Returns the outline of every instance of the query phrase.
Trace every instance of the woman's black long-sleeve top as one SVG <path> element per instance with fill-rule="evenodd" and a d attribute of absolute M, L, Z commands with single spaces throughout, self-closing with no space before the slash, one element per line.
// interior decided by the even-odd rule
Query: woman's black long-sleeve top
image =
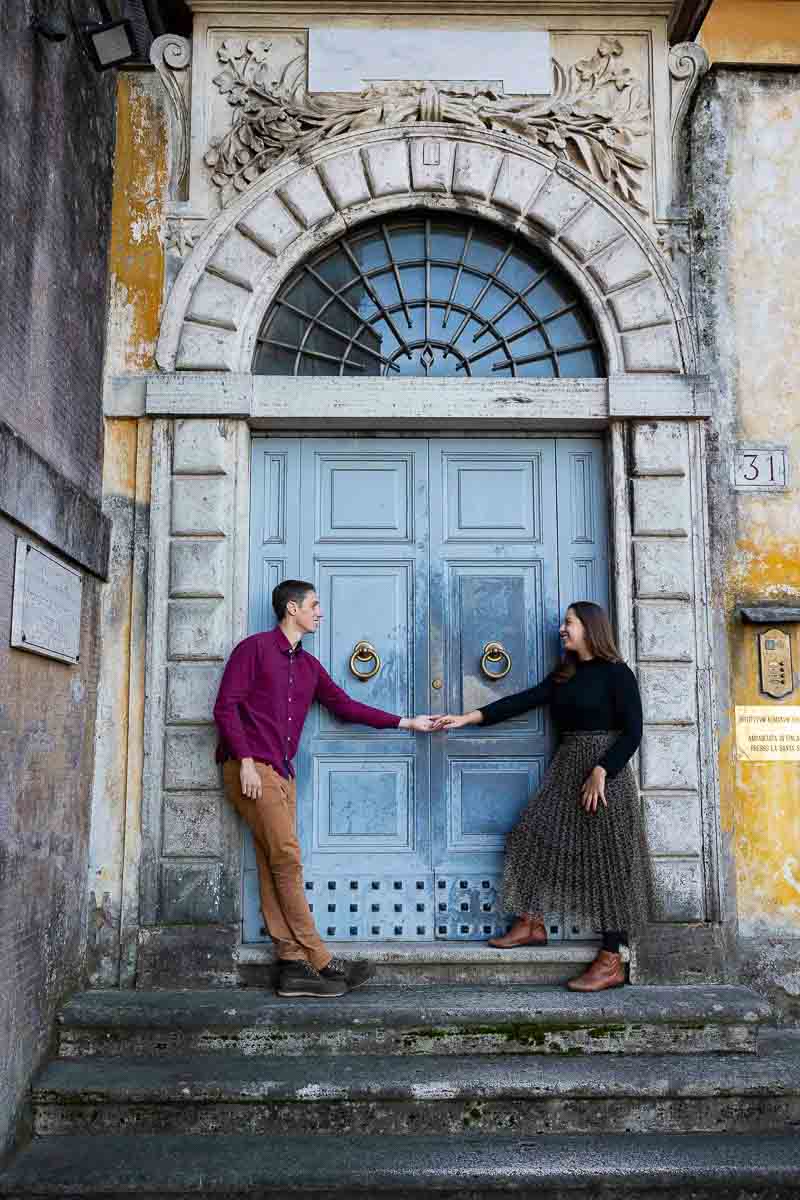
<path fill-rule="evenodd" d="M 559 733 L 620 730 L 620 735 L 596 764 L 604 767 L 609 777 L 616 775 L 626 764 L 639 746 L 642 736 L 642 706 L 637 681 L 629 667 L 624 663 L 594 658 L 577 664 L 575 674 L 564 683 L 556 683 L 552 673 L 536 686 L 492 703 L 480 709 L 484 725 L 492 725 L 543 705 L 549 705 L 552 718 Z"/>

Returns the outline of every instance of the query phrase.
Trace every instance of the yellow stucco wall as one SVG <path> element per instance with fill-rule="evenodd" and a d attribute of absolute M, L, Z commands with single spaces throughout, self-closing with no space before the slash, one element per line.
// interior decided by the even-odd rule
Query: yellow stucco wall
<path fill-rule="evenodd" d="M 779 702 L 760 693 L 756 627 L 742 624 L 735 615 L 736 605 L 760 602 L 800 605 L 800 290 L 796 285 L 800 256 L 800 216 L 795 198 L 800 194 L 800 90 L 754 90 L 748 104 L 739 108 L 728 154 L 730 196 L 729 307 L 733 327 L 728 332 L 735 365 L 730 383 L 737 398 L 736 441 L 788 445 L 791 490 L 776 495 L 730 494 L 736 520 L 736 538 L 725 566 L 725 610 L 729 615 L 731 708 L 726 715 L 730 730 L 721 744 L 722 827 L 733 836 L 740 930 L 744 935 L 767 933 L 800 935 L 800 763 L 749 763 L 736 760 L 733 721 L 733 705 L 772 704 L 800 705 L 800 626 L 782 626 L 792 637 L 795 694 Z"/>
<path fill-rule="evenodd" d="M 800 63 L 800 0 L 714 0 L 698 39 L 710 56 L 712 62 L 792 64 Z"/>
<path fill-rule="evenodd" d="M 110 258 L 109 373 L 153 369 L 155 344 L 158 336 L 164 262 L 164 253 L 160 231 L 167 174 L 166 135 L 163 107 L 159 102 L 161 81 L 153 74 L 119 72 L 118 78 L 117 130 Z"/>
<path fill-rule="evenodd" d="M 150 483 L 150 422 L 145 419 L 105 419 L 104 509 L 113 520 L 110 577 L 103 598 L 101 616 L 102 653 L 99 690 L 90 864 L 97 930 L 114 932 L 113 936 L 98 936 L 90 951 L 89 976 L 95 987 L 130 982 L 133 968 L 138 907 L 138 860 L 144 736 L 144 672 L 148 503 Z M 167 126 L 163 86 L 156 73 L 122 72 L 118 74 L 117 132 L 109 268 L 109 297 L 105 375 L 105 395 L 109 395 L 113 376 L 155 369 L 154 353 L 159 330 L 164 264 L 162 220 L 167 184 Z"/>

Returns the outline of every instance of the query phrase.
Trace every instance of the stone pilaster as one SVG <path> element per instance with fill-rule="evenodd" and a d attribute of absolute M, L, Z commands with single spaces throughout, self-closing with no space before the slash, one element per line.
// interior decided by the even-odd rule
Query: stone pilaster
<path fill-rule="evenodd" d="M 145 925 L 230 923 L 238 915 L 239 843 L 236 821 L 224 802 L 219 768 L 214 759 L 216 739 L 212 709 L 225 659 L 243 631 L 241 594 L 237 590 L 237 539 L 243 511 L 239 488 L 246 485 L 247 453 L 239 443 L 241 422 L 221 419 L 158 420 L 154 439 L 148 639 L 147 744 L 145 775 L 146 833 L 142 881 L 142 918 Z"/>
<path fill-rule="evenodd" d="M 702 571 L 695 559 L 692 534 L 694 523 L 702 520 L 692 488 L 692 443 L 696 433 L 688 421 L 635 422 L 632 433 L 631 490 L 634 577 L 635 656 L 642 695 L 645 729 L 639 760 L 642 798 L 656 886 L 656 919 L 666 923 L 710 920 L 707 883 L 704 870 L 704 830 L 701 788 L 703 749 L 699 717 L 704 680 Z"/>

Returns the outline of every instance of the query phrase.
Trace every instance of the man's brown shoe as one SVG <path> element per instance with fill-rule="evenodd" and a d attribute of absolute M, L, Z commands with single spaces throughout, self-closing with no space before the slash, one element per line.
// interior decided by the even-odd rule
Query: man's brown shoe
<path fill-rule="evenodd" d="M 611 988 L 625 986 L 625 975 L 621 955 L 616 953 L 601 949 L 595 959 L 581 975 L 567 982 L 567 989 L 578 992 L 596 992 Z"/>
<path fill-rule="evenodd" d="M 509 949 L 526 946 L 541 946 L 547 944 L 547 934 L 543 921 L 533 918 L 525 916 L 516 919 L 512 927 L 506 934 L 490 939 L 487 944 L 491 947 L 505 949 Z"/>

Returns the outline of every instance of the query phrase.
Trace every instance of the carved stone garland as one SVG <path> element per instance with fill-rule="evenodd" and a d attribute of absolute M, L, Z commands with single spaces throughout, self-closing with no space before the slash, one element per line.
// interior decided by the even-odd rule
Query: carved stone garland
<path fill-rule="evenodd" d="M 422 122 L 454 123 L 508 133 L 539 145 L 576 163 L 640 213 L 648 212 L 639 197 L 648 161 L 630 149 L 635 138 L 649 133 L 650 112 L 643 84 L 618 62 L 624 50 L 617 38 L 603 38 L 593 56 L 565 69 L 553 58 L 553 91 L 549 97 L 512 99 L 480 86 L 443 89 L 423 80 L 370 86 L 356 96 L 309 94 L 306 87 L 306 55 L 291 60 L 277 79 L 271 79 L 269 41 L 226 39 L 217 54 L 224 68 L 213 80 L 234 110 L 232 129 L 212 142 L 204 157 L 225 204 L 282 159 L 344 133 Z"/>

